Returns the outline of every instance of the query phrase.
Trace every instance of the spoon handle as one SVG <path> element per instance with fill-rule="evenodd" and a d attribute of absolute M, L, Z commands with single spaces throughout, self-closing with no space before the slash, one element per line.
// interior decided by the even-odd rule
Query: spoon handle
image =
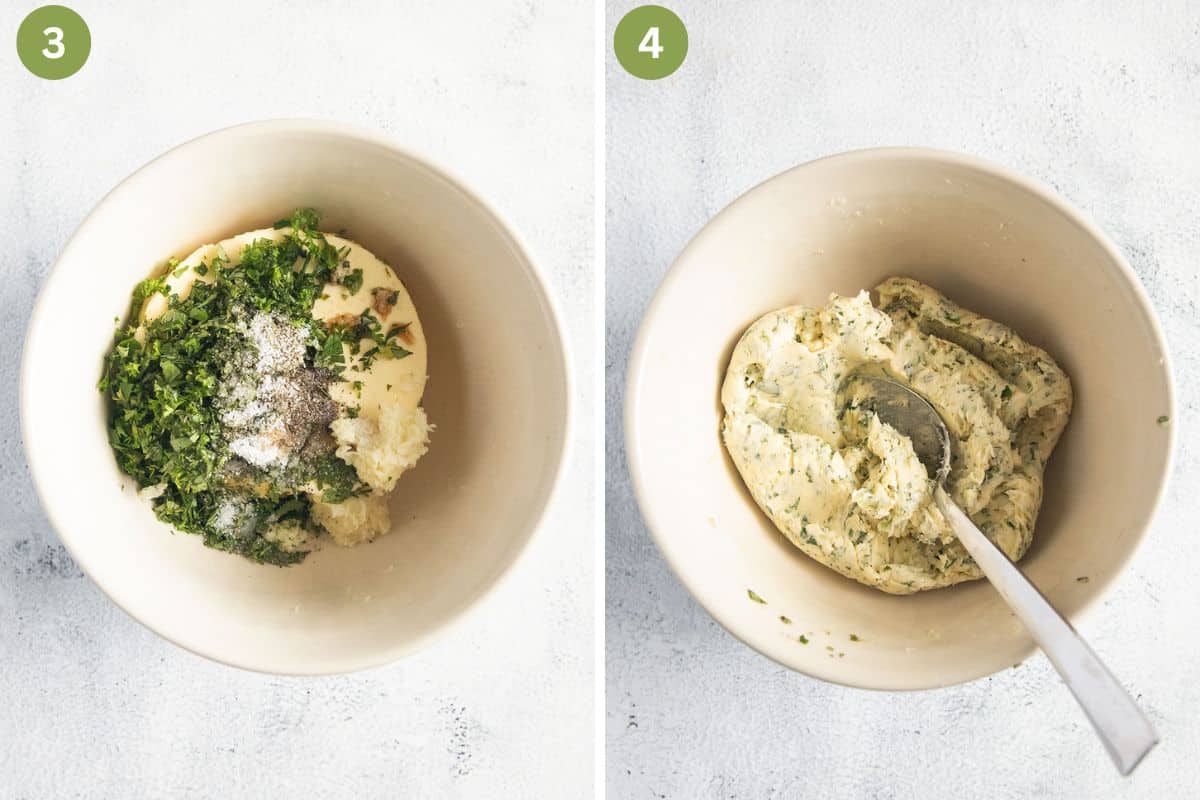
<path fill-rule="evenodd" d="M 1158 738 L 1149 720 L 1102 662 L 1072 627 L 1052 606 L 1040 592 L 992 541 L 979 530 L 939 486 L 935 493 L 936 502 L 963 544 L 996 589 L 1023 623 L 1064 680 L 1087 715 L 1122 775 L 1128 775 L 1157 742 Z"/>

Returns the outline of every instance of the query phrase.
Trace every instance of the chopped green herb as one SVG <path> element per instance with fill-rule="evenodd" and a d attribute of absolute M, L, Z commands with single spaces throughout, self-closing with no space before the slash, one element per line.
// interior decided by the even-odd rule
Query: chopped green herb
<path fill-rule="evenodd" d="M 749 599 L 757 603 L 766 605 L 766 601 L 760 596 L 752 590 L 748 589 L 747 592 Z"/>
<path fill-rule="evenodd" d="M 185 299 L 171 293 L 165 276 L 182 270 L 177 259 L 168 260 L 163 275 L 140 282 L 132 293 L 129 322 L 116 331 L 98 386 L 108 401 L 108 434 L 119 468 L 143 486 L 161 489 L 154 501 L 157 517 L 182 531 L 202 535 L 208 547 L 239 554 L 262 563 L 285 565 L 303 560 L 305 552 L 287 552 L 262 536 L 268 526 L 285 520 L 310 528 L 309 503 L 302 495 L 281 495 L 273 490 L 261 498 L 238 493 L 223 470 L 231 455 L 215 406 L 220 379 L 231 353 L 246 349 L 248 342 L 233 320 L 243 312 L 272 312 L 309 328 L 312 343 L 308 355 L 315 366 L 339 367 L 343 359 L 341 336 L 327 333 L 311 315 L 311 307 L 338 264 L 338 253 L 317 229 L 318 214 L 303 208 L 274 227 L 292 229 L 279 241 L 260 239 L 245 247 L 236 266 L 222 253 L 195 267 L 199 275 L 212 275 L 210 282 L 196 282 Z M 352 467 L 330 456 L 343 467 L 317 465 L 310 477 L 323 487 L 326 500 L 333 503 L 362 491 Z M 146 299 L 155 293 L 168 297 L 167 311 L 140 327 L 137 315 Z M 229 520 L 230 497 L 236 499 L 235 527 Z"/>
<path fill-rule="evenodd" d="M 349 291 L 351 295 L 355 294 L 361 289 L 363 282 L 363 273 L 362 269 L 355 269 L 341 279 L 340 283 Z"/>
<path fill-rule="evenodd" d="M 355 470 L 350 465 L 333 455 L 327 455 L 317 461 L 312 479 L 322 490 L 322 501 L 329 503 L 339 503 L 350 497 L 367 493 L 370 488 L 361 483 Z"/>

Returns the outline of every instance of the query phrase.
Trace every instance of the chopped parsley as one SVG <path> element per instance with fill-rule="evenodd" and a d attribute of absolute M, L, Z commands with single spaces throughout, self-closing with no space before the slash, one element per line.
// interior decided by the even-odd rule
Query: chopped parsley
<path fill-rule="evenodd" d="M 362 269 L 355 269 L 341 279 L 340 283 L 349 291 L 351 295 L 355 294 L 361 289 L 363 282 L 363 273 Z"/>
<path fill-rule="evenodd" d="M 749 599 L 756 603 L 765 605 L 766 601 L 754 591 L 748 588 L 747 593 Z"/>
<path fill-rule="evenodd" d="M 327 503 L 339 503 L 351 497 L 366 493 L 367 489 L 359 480 L 353 467 L 330 453 L 316 462 L 313 479 L 322 490 L 322 500 Z"/>
<path fill-rule="evenodd" d="M 326 326 L 324 330 L 325 341 L 335 340 L 333 344 L 328 344 L 328 353 L 323 352 L 326 365 L 339 370 L 344 366 L 343 344 L 348 345 L 350 354 L 356 359 L 354 366 L 363 371 L 369 370 L 376 358 L 399 359 L 410 356 L 411 352 L 394 341 L 405 335 L 409 327 L 408 323 L 392 325 L 384 333 L 381 321 L 371 313 L 370 309 L 366 309 L 357 318 L 350 315 L 348 321 L 342 320 Z M 363 342 L 368 343 L 367 350 L 363 349 Z"/>
<path fill-rule="evenodd" d="M 244 556 L 259 563 L 285 565 L 300 562 L 307 553 L 286 551 L 262 535 L 273 524 L 291 521 L 312 532 L 320 532 L 310 518 L 310 503 L 304 494 L 286 492 L 269 481 L 263 497 L 244 489 L 261 481 L 263 476 L 226 471 L 231 456 L 215 403 L 222 369 L 233 353 L 252 346 L 234 322 L 237 313 L 271 312 L 308 327 L 309 342 L 306 360 L 336 376 L 344 362 L 341 331 L 329 331 L 312 317 L 310 310 L 339 265 L 340 254 L 317 229 L 318 213 L 302 208 L 274 227 L 291 229 L 279 242 L 261 238 L 245 247 L 236 266 L 222 253 L 195 270 L 212 281 L 195 281 L 185 299 L 170 292 L 166 276 L 186 271 L 175 258 L 167 262 L 163 275 L 140 282 L 132 294 L 128 324 L 118 329 L 104 363 L 98 387 L 108 401 L 108 438 L 120 469 L 140 484 L 160 492 L 153 500 L 157 517 L 182 531 L 202 535 L 206 546 Z M 291 476 L 288 486 L 306 478 L 317 481 L 326 502 L 338 502 L 365 491 L 352 467 L 331 455 L 303 466 L 308 475 Z M 158 317 L 140 326 L 137 319 L 145 300 L 156 293 L 167 297 L 167 309 Z"/>

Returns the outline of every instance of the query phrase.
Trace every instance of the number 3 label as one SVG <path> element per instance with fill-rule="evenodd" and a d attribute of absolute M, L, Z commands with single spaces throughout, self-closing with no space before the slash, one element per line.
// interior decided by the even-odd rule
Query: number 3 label
<path fill-rule="evenodd" d="M 62 58 L 65 52 L 63 45 L 63 29 L 54 25 L 43 30 L 43 34 L 47 37 L 47 48 L 44 48 L 41 52 L 46 58 L 54 60 Z"/>
<path fill-rule="evenodd" d="M 47 5 L 36 9 L 25 17 L 18 29 L 16 42 L 18 55 L 23 65 L 35 76 L 49 80 L 57 80 L 69 77 L 79 71 L 88 59 L 91 46 L 91 36 L 87 25 L 81 16 L 71 9 L 61 5 Z"/>
<path fill-rule="evenodd" d="M 657 80 L 671 75 L 684 63 L 688 50 L 688 33 L 681 19 L 669 9 L 656 5 L 648 5 L 635 8 L 622 17 L 615 30 L 613 44 L 615 54 L 622 67 L 633 76 L 648 80 Z"/>

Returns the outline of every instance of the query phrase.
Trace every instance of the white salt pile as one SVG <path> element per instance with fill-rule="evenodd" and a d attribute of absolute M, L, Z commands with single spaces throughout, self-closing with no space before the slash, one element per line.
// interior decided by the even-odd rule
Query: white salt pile
<path fill-rule="evenodd" d="M 222 497 L 215 513 L 210 521 L 213 527 L 222 532 L 232 536 L 243 537 L 252 535 L 257 522 L 257 516 L 253 505 L 247 498 L 231 494 Z"/>
<path fill-rule="evenodd" d="M 217 394 L 217 405 L 231 453 L 259 470 L 274 472 L 287 467 L 296 457 L 315 430 L 325 428 L 337 412 L 327 392 L 328 376 L 304 364 L 308 329 L 274 312 L 255 312 L 250 315 L 238 314 L 236 325 L 248 346 L 233 353 L 223 372 Z"/>

